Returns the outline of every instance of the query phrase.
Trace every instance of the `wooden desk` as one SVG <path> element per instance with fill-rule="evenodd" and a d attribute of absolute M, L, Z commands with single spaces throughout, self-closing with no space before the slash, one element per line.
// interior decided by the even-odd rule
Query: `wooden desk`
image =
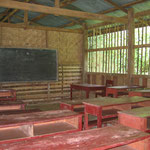
<path fill-rule="evenodd" d="M 105 98 L 100 97 L 99 98 L 95 98 L 81 101 L 75 101 L 61 102 L 60 105 L 60 109 L 65 110 L 69 110 L 77 112 L 81 114 L 84 114 L 84 106 L 83 102 L 87 102 L 91 100 L 91 101 L 98 100 L 100 101 L 104 99 Z M 116 109 L 111 109 L 111 108 L 107 110 L 104 110 L 102 111 L 102 115 L 104 120 L 103 121 L 103 125 L 105 126 L 108 124 L 106 123 L 113 124 L 118 122 L 116 120 L 108 119 L 107 119 L 109 115 L 109 118 L 111 118 L 110 115 L 111 114 L 112 118 L 117 116 L 117 111 L 120 111 Z M 92 117 L 92 115 L 88 121 L 89 125 L 90 123 L 89 127 L 90 127 L 96 126 L 96 121 L 95 117 Z M 113 112 L 114 115 L 112 115 Z"/>
<path fill-rule="evenodd" d="M 146 97 L 150 97 L 150 89 L 144 89 L 146 90 L 141 90 L 129 91 L 129 97 L 134 96 L 139 96 Z"/>
<path fill-rule="evenodd" d="M 16 100 L 16 91 L 11 89 L 9 90 L 0 90 L 0 100 L 9 100 L 13 101 Z"/>
<path fill-rule="evenodd" d="M 86 92 L 86 98 L 89 98 L 89 93 L 92 91 L 103 90 L 105 93 L 106 87 L 105 85 L 101 85 L 87 84 L 71 84 L 70 87 L 70 98 L 72 101 L 72 90 L 74 89 L 78 90 L 82 90 Z"/>
<path fill-rule="evenodd" d="M 146 106 L 144 105 L 150 106 L 150 98 L 138 97 L 116 98 L 112 98 L 106 97 L 102 99 L 104 100 L 97 100 L 93 101 L 83 102 L 85 106 L 84 110 L 85 124 L 84 122 L 85 128 L 86 129 L 88 129 L 89 128 L 88 123 L 88 114 L 90 114 L 96 116 L 97 116 L 97 127 L 101 127 L 102 123 L 102 120 L 105 116 L 103 116 L 102 111 L 105 107 L 105 109 L 107 108 L 124 110 L 131 109 L 132 106 L 137 105 L 142 106 Z M 105 117 L 109 118 L 114 117 L 116 115 L 117 117 L 117 114 L 115 113 L 113 113 L 108 115 Z"/>
<path fill-rule="evenodd" d="M 150 132 L 150 107 L 141 107 L 143 108 L 138 108 L 126 111 L 119 111 L 118 114 L 119 123 L 123 125 L 131 127 L 137 129 L 142 130 L 140 131 Z"/>
<path fill-rule="evenodd" d="M 25 103 L 21 102 L 13 101 L 0 101 L 0 111 L 14 110 L 24 110 L 25 108 Z"/>
<path fill-rule="evenodd" d="M 0 116 L 0 139 L 0 143 L 5 143 L 13 141 L 19 141 L 23 139 L 23 140 L 29 138 L 34 138 L 54 135 L 59 134 L 74 132 L 82 130 L 82 115 L 68 110 L 59 110 L 55 111 L 50 111 L 36 112 L 23 114 L 9 115 L 4 115 Z"/>
<path fill-rule="evenodd" d="M 125 145 L 129 148 L 134 148 L 131 150 L 142 150 L 140 149 L 139 148 L 139 144 L 140 146 L 143 144 L 145 148 L 144 150 L 149 150 L 149 145 L 148 140 L 150 136 L 150 134 L 134 129 L 120 125 L 115 126 L 96 129 L 89 130 L 73 133 L 66 134 L 40 138 L 32 139 L 27 140 L 13 143 L 4 144 L 0 144 L 0 146 L 1 150 L 52 150 L 100 150 L 104 150 L 113 148 L 117 147 L 121 147 Z M 124 149 L 127 150 L 129 149 Z"/>
<path fill-rule="evenodd" d="M 126 92 L 130 89 L 143 88 L 140 86 L 114 86 L 106 88 L 106 96 L 109 96 L 107 95 L 112 94 L 114 98 L 117 98 L 120 91 L 121 92 Z"/>

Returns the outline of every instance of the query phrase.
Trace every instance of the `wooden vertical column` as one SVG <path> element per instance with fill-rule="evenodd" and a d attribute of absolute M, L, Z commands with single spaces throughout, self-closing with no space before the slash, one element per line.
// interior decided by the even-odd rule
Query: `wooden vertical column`
<path fill-rule="evenodd" d="M 24 24 L 26 28 L 28 25 L 28 11 L 25 10 L 24 13 Z"/>
<path fill-rule="evenodd" d="M 60 8 L 60 0 L 55 0 L 55 7 Z"/>
<path fill-rule="evenodd" d="M 87 81 L 87 62 L 88 64 L 87 60 L 87 56 L 88 42 L 88 31 L 85 23 L 83 26 L 83 32 L 84 30 L 83 35 L 83 44 L 82 59 L 82 83 L 86 83 Z"/>
<path fill-rule="evenodd" d="M 132 77 L 134 70 L 134 12 L 132 8 L 131 7 L 128 11 L 128 84 L 129 86 L 132 85 Z"/>

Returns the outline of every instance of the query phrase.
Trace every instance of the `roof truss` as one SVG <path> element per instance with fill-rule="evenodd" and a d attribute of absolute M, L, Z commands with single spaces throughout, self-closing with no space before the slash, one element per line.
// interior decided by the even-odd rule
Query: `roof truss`
<path fill-rule="evenodd" d="M 97 14 L 85 12 L 83 12 L 72 10 L 67 9 L 59 8 L 50 7 L 41 5 L 27 3 L 23 2 L 19 2 L 12 0 L 1 0 L 0 2 L 0 6 L 3 7 L 18 9 L 30 11 L 43 13 L 48 14 L 61 15 L 65 16 L 81 18 L 85 19 L 100 20 L 106 21 L 110 20 L 112 22 L 127 23 L 127 19 L 124 19 L 116 17 L 108 16 L 101 14 Z"/>

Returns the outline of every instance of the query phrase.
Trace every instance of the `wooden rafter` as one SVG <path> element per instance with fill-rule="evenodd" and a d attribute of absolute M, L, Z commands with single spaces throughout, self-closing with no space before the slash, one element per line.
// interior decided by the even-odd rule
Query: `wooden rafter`
<path fill-rule="evenodd" d="M 7 15 L 11 9 L 7 9 L 2 13 L 0 15 L 0 19 L 1 19 Z"/>
<path fill-rule="evenodd" d="M 73 0 L 67 1 L 69 0 L 64 0 L 64 1 L 60 3 L 60 8 L 66 7 L 68 5 L 76 1 L 77 0 Z M 40 15 L 32 19 L 31 21 L 35 21 L 34 22 L 39 20 L 49 15 L 50 14 L 40 14 Z M 76 22 L 75 21 L 75 23 L 76 23 Z"/>
<path fill-rule="evenodd" d="M 83 31 L 79 29 L 73 29 L 75 30 L 69 29 L 65 29 L 53 27 L 38 26 L 36 26 L 29 25 L 25 28 L 30 29 L 40 30 L 51 31 L 66 32 L 77 33 L 81 33 L 82 35 Z M 0 23 L 0 27 L 4 27 L 19 28 L 24 28 L 24 24 L 19 24 L 5 23 Z"/>
<path fill-rule="evenodd" d="M 70 4 L 71 4 L 76 1 L 78 0 L 65 0 L 61 2 L 60 6 L 61 8 L 65 7 Z"/>
<path fill-rule="evenodd" d="M 137 4 L 142 3 L 148 1 L 146 0 L 136 0 L 136 1 L 126 4 L 122 5 L 123 8 L 129 7 L 134 5 Z M 111 9 L 100 12 L 97 13 L 99 14 L 104 14 L 112 12 L 118 10 L 118 8 L 114 7 L 115 8 L 111 8 Z M 63 26 L 59 26 L 62 27 L 67 27 L 75 25 L 77 23 L 70 22 L 72 23 L 67 24 Z M 80 21 L 84 21 L 84 19 L 80 19 Z M 104 24 L 103 22 L 102 24 Z M 109 24 L 109 23 L 108 22 L 108 24 Z"/>
<path fill-rule="evenodd" d="M 1 22 L 6 22 L 4 21 L 8 20 L 8 18 L 12 17 L 15 13 L 19 11 L 19 9 L 15 9 L 7 15 Z M 29 2 L 31 0 L 26 0 L 26 2 Z"/>
<path fill-rule="evenodd" d="M 49 14 L 60 15 L 72 17 L 82 18 L 86 19 L 99 20 L 107 21 L 110 20 L 112 22 L 127 23 L 127 19 L 123 19 L 118 17 L 107 16 L 102 14 L 97 14 L 85 12 L 82 12 L 73 10 L 58 8 L 51 7 L 40 5 L 27 3 L 23 2 L 19 2 L 11 0 L 1 0 L 0 2 L 0 6 L 3 7 L 19 9 L 24 10 L 36 12 Z"/>
<path fill-rule="evenodd" d="M 103 0 L 110 4 L 117 8 L 117 9 L 121 10 L 127 14 L 128 14 L 128 12 L 124 7 L 120 6 L 111 0 Z"/>
<path fill-rule="evenodd" d="M 139 12 L 134 14 L 134 18 L 140 19 L 139 18 L 141 17 L 150 15 L 150 9 L 145 11 Z M 87 29 L 90 29 L 98 27 L 108 25 L 113 23 L 111 22 L 103 22 L 101 23 L 95 24 L 87 27 L 89 28 Z M 129 16 L 125 15 L 127 16 L 120 17 L 122 18 L 126 18 Z"/>
<path fill-rule="evenodd" d="M 83 25 L 82 20 L 83 22 L 83 19 L 79 19 L 77 20 L 72 21 L 68 24 L 67 24 L 59 26 L 61 28 L 69 27 L 70 26 L 75 26 L 73 25 L 78 24 Z M 78 22 L 77 23 L 77 21 L 78 21 Z"/>

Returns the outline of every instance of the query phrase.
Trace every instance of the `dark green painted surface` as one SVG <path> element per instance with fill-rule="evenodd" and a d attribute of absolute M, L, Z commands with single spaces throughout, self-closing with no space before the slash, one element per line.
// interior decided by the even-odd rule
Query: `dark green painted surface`
<path fill-rule="evenodd" d="M 0 48 L 0 82 L 19 81 L 40 81 L 57 80 L 57 54 L 56 50 L 48 50 L 30 49 L 10 48 Z"/>

